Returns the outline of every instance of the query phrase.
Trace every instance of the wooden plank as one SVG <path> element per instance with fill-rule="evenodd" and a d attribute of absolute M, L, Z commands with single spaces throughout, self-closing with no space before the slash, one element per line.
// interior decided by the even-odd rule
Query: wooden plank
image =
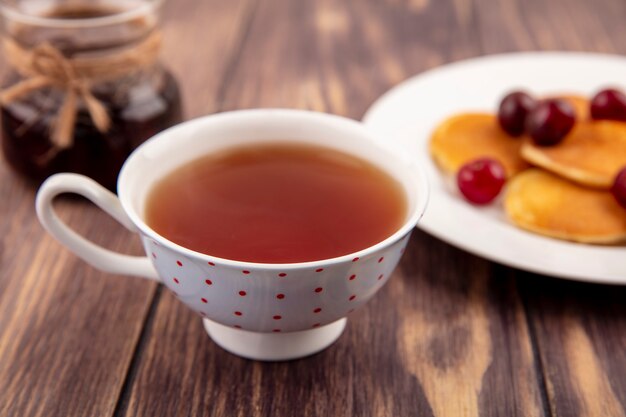
<path fill-rule="evenodd" d="M 623 17 L 626 13 L 626 3 L 609 0 L 600 0 L 592 2 L 579 1 L 571 3 L 515 0 L 503 0 L 495 2 L 490 0 L 476 0 L 480 12 L 476 14 L 480 33 L 479 40 L 486 54 L 533 50 L 556 50 L 585 51 L 605 53 L 626 53 L 626 43 L 622 41 L 624 32 Z"/>
<path fill-rule="evenodd" d="M 546 379 L 552 415 L 557 416 L 626 416 L 626 349 L 626 304 L 626 288 L 567 282 L 529 274 L 520 278 L 521 287 L 537 342 Z"/>
<path fill-rule="evenodd" d="M 417 250 L 409 251 L 413 255 L 405 261 L 405 269 L 412 268 L 403 282 L 406 287 L 396 286 L 397 294 L 388 301 L 399 303 L 402 320 L 397 332 L 401 355 L 406 369 L 418 377 L 435 416 L 452 416 L 515 415 L 534 416 L 544 415 L 530 338 L 528 334 L 524 312 L 515 287 L 515 281 L 507 269 L 495 266 L 442 243 L 423 234 L 418 241 L 414 240 Z"/>
<path fill-rule="evenodd" d="M 178 1 L 165 2 L 164 14 L 165 28 L 163 62 L 172 71 L 179 81 L 184 101 L 185 114 L 188 119 L 219 111 L 221 104 L 219 98 L 223 93 L 224 86 L 230 82 L 233 62 L 238 59 L 242 43 L 247 35 L 245 30 L 249 23 L 251 14 L 255 7 L 256 0 L 221 1 L 215 0 L 196 2 L 190 0 Z"/>
<path fill-rule="evenodd" d="M 38 223 L 34 211 L 34 190 L 32 186 L 14 176 L 3 161 L 0 169 L 0 416 L 105 416 L 113 414 L 157 287 L 144 280 L 110 276 L 90 268 L 47 235 Z M 214 97 L 220 87 L 233 45 L 237 42 L 240 21 L 245 15 L 245 2 L 222 2 L 217 0 L 203 2 L 192 8 L 179 8 L 171 1 L 167 6 L 168 20 L 165 31 L 164 60 L 181 79 L 188 113 L 194 115 L 213 110 L 202 102 Z M 101 211 L 79 199 L 64 199 L 58 203 L 58 211 L 76 230 L 90 239 L 109 248 L 127 253 L 141 253 L 138 240 Z M 194 38 L 194 29 L 210 16 L 220 16 L 206 33 L 209 37 L 194 45 L 188 41 Z M 194 56 L 199 56 L 213 64 L 190 75 L 191 85 L 182 75 L 187 73 L 185 65 L 192 65 Z M 190 45 L 186 48 L 177 47 L 183 41 Z M 2 64 L 1 72 L 8 71 Z"/>
<path fill-rule="evenodd" d="M 135 379 L 120 409 L 128 416 L 179 415 L 212 416 L 300 415 L 309 416 L 349 415 L 368 416 L 372 415 L 477 416 L 482 415 L 543 416 L 544 411 L 526 319 L 512 277 L 505 271 L 416 231 L 402 263 L 388 285 L 366 307 L 352 315 L 348 329 L 335 345 L 313 357 L 287 363 L 269 364 L 243 360 L 226 353 L 209 340 L 198 318 L 167 292 L 163 294 L 146 337 L 146 347 L 139 359 Z M 357 118 L 382 91 L 414 72 L 446 61 L 479 54 L 474 38 L 474 17 L 464 2 L 449 3 L 353 2 L 330 1 L 296 2 L 285 0 L 260 4 L 251 21 L 246 44 L 224 95 L 223 109 L 280 106 L 324 110 Z"/>
<path fill-rule="evenodd" d="M 112 412 L 156 285 L 122 277 L 109 277 L 86 266 L 46 234 L 39 225 L 34 214 L 33 191 L 23 188 L 11 196 L 14 203 L 20 202 L 14 211 L 2 211 L 2 217 L 11 220 L 6 222 L 2 249 L 0 307 L 0 382 L 0 415 L 50 416 L 55 415 L 105 415 Z M 62 201 L 59 210 L 77 230 L 89 238 L 115 250 L 138 253 L 139 243 L 107 216 L 82 201 Z M 2 193 L 17 182 L 7 181 L 9 174 L 3 169 Z M 116 231 L 104 237 L 102 230 Z"/>
<path fill-rule="evenodd" d="M 519 272 L 516 276 L 526 305 L 533 338 L 536 342 L 552 416 L 626 416 L 626 358 L 624 349 L 626 329 L 626 290 L 622 288 L 573 283 Z M 478 0 L 485 12 L 480 14 L 481 41 L 486 53 L 540 49 L 584 50 L 608 53 L 625 53 L 626 42 L 621 41 L 626 35 L 626 31 L 621 18 L 626 12 L 626 4 L 607 0 L 588 2 L 578 2 L 570 7 L 558 2 L 508 0 L 497 2 Z"/>

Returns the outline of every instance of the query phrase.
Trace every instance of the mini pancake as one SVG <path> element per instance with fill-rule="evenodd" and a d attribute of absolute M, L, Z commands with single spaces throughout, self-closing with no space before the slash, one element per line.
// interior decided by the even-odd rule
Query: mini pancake
<path fill-rule="evenodd" d="M 461 166 L 468 162 L 479 158 L 488 157 L 498 160 L 504 166 L 507 177 L 511 177 L 529 166 L 521 157 L 520 152 L 522 140 L 518 138 L 512 138 L 500 128 L 495 115 L 484 113 L 463 113 L 451 117 L 445 120 L 435 129 L 430 142 L 430 151 L 433 158 L 444 171 L 455 174 Z"/>
<path fill-rule="evenodd" d="M 505 210 L 509 219 L 518 226 L 533 232 L 556 238 L 584 243 L 609 244 L 626 241 L 626 210 L 619 206 L 610 192 L 583 187 L 540 169 L 529 169 L 513 178 L 508 185 L 504 202 Z"/>
<path fill-rule="evenodd" d="M 531 164 L 538 166 L 585 186 L 606 189 L 610 188 L 618 171 L 626 166 L 626 123 L 611 121 L 577 121 L 574 127 L 561 143 L 553 146 L 537 146 L 528 138 L 524 138 L 521 153 L 522 157 Z"/>

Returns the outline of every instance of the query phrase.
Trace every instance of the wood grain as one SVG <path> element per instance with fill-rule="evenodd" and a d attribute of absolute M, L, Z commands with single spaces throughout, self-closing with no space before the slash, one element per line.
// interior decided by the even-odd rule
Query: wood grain
<path fill-rule="evenodd" d="M 625 350 L 626 291 L 622 288 L 572 283 L 529 274 L 518 273 L 518 286 L 523 295 L 533 339 L 539 354 L 539 362 L 545 382 L 551 416 L 626 416 L 626 383 L 615 375 L 626 375 Z M 480 13 L 481 40 L 485 53 L 495 53 L 513 50 L 553 49 L 590 51 L 608 53 L 626 53 L 626 43 L 618 41 L 626 36 L 626 29 L 618 16 L 624 16 L 626 7 L 623 3 L 604 0 L 591 3 L 581 3 L 574 7 L 566 7 L 560 2 L 499 2 L 492 8 L 486 9 L 487 2 L 480 0 L 486 13 Z"/>
<path fill-rule="evenodd" d="M 435 416 L 481 416 L 485 415 L 530 416 L 544 415 L 541 390 L 523 308 L 517 294 L 513 277 L 506 269 L 492 265 L 444 245 L 432 238 L 422 235 L 418 244 L 428 247 L 427 251 L 418 247 L 417 241 L 409 252 L 412 256 L 403 263 L 403 271 L 407 278 L 391 288 L 397 292 L 390 301 L 400 302 L 401 324 L 397 330 L 398 348 L 406 368 L 419 379 Z"/>
<path fill-rule="evenodd" d="M 196 3 L 188 0 L 184 3 L 175 1 L 165 2 L 164 16 L 165 20 L 164 50 L 162 54 L 162 60 L 172 71 L 179 82 L 183 99 L 186 119 L 212 113 L 221 109 L 224 90 L 228 87 L 242 44 L 246 38 L 246 28 L 256 5 L 256 0 L 236 0 L 228 1 L 210 0 Z"/>
<path fill-rule="evenodd" d="M 557 416 L 626 416 L 626 382 L 623 377 L 626 370 L 626 310 L 626 289 L 578 283 L 570 283 L 528 274 L 521 275 L 520 288 L 529 311 L 546 379 L 552 415 Z"/>
<path fill-rule="evenodd" d="M 183 414 L 214 416 L 241 415 L 401 415 L 472 416 L 486 415 L 541 416 L 544 410 L 525 316 L 511 277 L 495 277 L 490 264 L 421 234 L 414 238 L 401 267 L 389 284 L 363 311 L 355 313 L 345 334 L 334 346 L 314 357 L 283 364 L 256 363 L 232 357 L 210 342 L 198 319 L 167 293 L 161 298 L 127 401 L 124 415 L 141 416 Z M 397 4 L 380 6 L 378 2 L 349 4 L 329 1 L 298 3 L 287 0 L 258 8 L 251 19 L 247 37 L 224 98 L 224 109 L 255 107 L 293 107 L 327 111 L 357 117 L 377 94 L 408 75 L 404 60 L 415 43 L 403 39 L 417 39 L 451 21 L 459 25 L 439 34 L 445 55 L 432 48 L 429 62 L 411 61 L 416 70 L 479 52 L 471 43 L 473 19 L 461 3 L 458 8 L 432 8 L 429 13 Z"/>
<path fill-rule="evenodd" d="M 0 416 L 102 416 L 113 415 L 154 297 L 157 286 L 144 280 L 112 276 L 94 270 L 50 238 L 39 225 L 34 212 L 34 190 L 32 186 L 14 176 L 3 161 L 0 172 Z M 187 100 L 192 97 L 196 100 L 188 113 L 195 115 L 203 108 L 197 103 L 217 94 L 238 32 L 238 23 L 245 17 L 240 2 L 207 1 L 193 10 L 168 4 L 168 23 L 164 59 L 183 80 L 187 77 L 192 83 L 182 83 Z M 61 200 L 58 206 L 59 214 L 80 233 L 95 242 L 117 251 L 128 253 L 141 253 L 138 240 L 101 211 L 77 199 Z M 197 43 L 198 48 L 178 48 L 181 43 L 190 44 L 198 16 L 220 16 L 204 33 L 209 38 Z M 197 56 L 212 64 L 203 66 L 204 71 L 186 72 Z M 214 109 L 205 106 L 204 113 Z M 186 26 L 191 21 L 195 26 Z"/>
<path fill-rule="evenodd" d="M 111 277 L 88 268 L 44 233 L 35 218 L 33 192 L 18 181 L 3 181 L 0 187 L 2 195 L 11 194 L 9 207 L 2 207 L 2 218 L 12 220 L 3 223 L 2 257 L 0 269 L 0 393 L 0 416 L 22 415 L 35 416 L 66 415 L 102 415 L 113 409 L 147 311 L 155 286 L 123 277 Z M 89 238 L 115 250 L 127 252 L 138 249 L 138 243 L 104 214 L 81 202 L 61 202 L 59 212 L 78 230 Z M 105 237 L 95 224 L 116 232 Z M 9 189 L 8 184 L 21 187 L 18 191 Z M 9 174 L 2 167 L 3 178 L 9 178 Z"/>
<path fill-rule="evenodd" d="M 568 282 L 522 272 L 482 260 L 416 230 L 402 261 L 388 285 L 366 306 L 352 314 L 346 331 L 334 346 L 312 357 L 284 363 L 258 363 L 231 356 L 211 342 L 197 317 L 167 291 L 150 283 L 99 273 L 81 262 L 46 235 L 36 221 L 33 208 L 34 190 L 0 166 L 0 416 L 346 416 L 626 416 L 626 289 Z M 179 0 L 165 3 L 165 62 L 181 82 L 187 118 L 218 111 L 254 107 L 288 107 L 321 110 L 358 119 L 379 95 L 410 75 L 453 61 L 489 53 L 544 49 L 582 50 L 626 53 L 626 3 L 611 0 L 556 2 L 536 0 L 319 0 L 303 2 L 284 0 L 203 1 Z M 85 236 L 114 250 L 139 253 L 137 240 L 95 208 L 76 199 L 59 201 L 60 214 Z"/>

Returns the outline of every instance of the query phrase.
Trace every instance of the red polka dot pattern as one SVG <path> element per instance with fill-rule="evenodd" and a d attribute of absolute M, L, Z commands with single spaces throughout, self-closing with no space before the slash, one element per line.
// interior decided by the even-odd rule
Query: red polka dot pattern
<path fill-rule="evenodd" d="M 345 316 L 366 302 L 389 278 L 406 243 L 405 239 L 382 250 L 357 257 L 350 257 L 338 263 L 304 268 L 285 266 L 280 269 L 268 269 L 261 266 L 247 269 L 247 265 L 234 266 L 229 263 L 223 264 L 219 261 L 195 260 L 164 246 L 158 246 L 149 240 L 145 241 L 146 251 L 167 287 L 201 316 L 234 328 L 242 328 L 248 331 L 270 332 L 274 331 L 289 332 L 323 326 Z"/>

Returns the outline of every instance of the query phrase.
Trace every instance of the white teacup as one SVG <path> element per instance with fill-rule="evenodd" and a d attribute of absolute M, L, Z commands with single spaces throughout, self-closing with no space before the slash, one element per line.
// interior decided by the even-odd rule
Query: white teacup
<path fill-rule="evenodd" d="M 259 109 L 238 111 L 207 116 L 184 123 L 160 133 L 136 149 L 123 166 L 118 181 L 118 197 L 86 177 L 74 174 L 57 174 L 45 181 L 37 195 L 37 213 L 42 224 L 54 237 L 88 263 L 106 272 L 144 277 L 162 282 L 183 302 L 203 317 L 206 330 L 216 343 L 234 354 L 257 360 L 285 360 L 306 356 L 324 349 L 337 339 L 345 327 L 347 315 L 365 302 L 384 285 L 401 257 L 412 230 L 424 212 L 428 196 L 428 187 L 423 172 L 403 154 L 383 145 L 384 141 L 376 141 L 365 127 L 356 121 L 332 115 L 298 110 Z M 268 141 L 284 141 L 315 144 L 340 150 L 372 162 L 401 183 L 407 195 L 408 209 L 403 226 L 387 239 L 349 255 L 311 262 L 284 264 L 262 264 L 223 259 L 184 248 L 160 236 L 144 222 L 145 200 L 153 184 L 176 168 L 200 156 L 230 147 Z M 62 223 L 53 210 L 52 201 L 57 195 L 69 192 L 79 194 L 91 200 L 130 230 L 139 234 L 147 256 L 137 257 L 115 253 L 85 240 Z"/>

